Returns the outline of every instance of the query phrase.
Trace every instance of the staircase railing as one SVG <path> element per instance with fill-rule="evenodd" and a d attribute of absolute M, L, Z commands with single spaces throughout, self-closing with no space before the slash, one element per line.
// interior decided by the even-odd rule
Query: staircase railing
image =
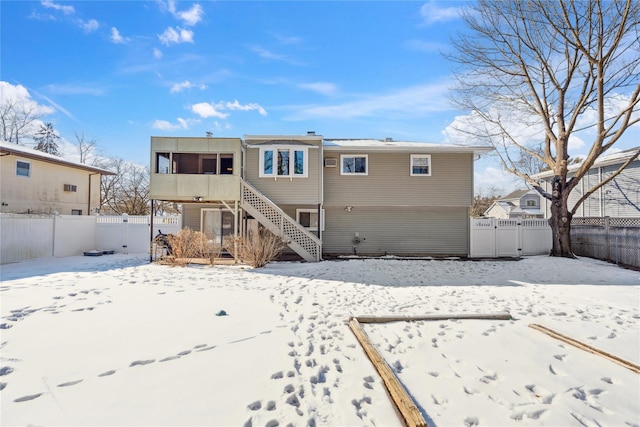
<path fill-rule="evenodd" d="M 273 233 L 283 238 L 290 248 L 307 261 L 311 262 L 320 261 L 322 250 L 322 245 L 320 239 L 301 225 L 279 208 L 276 204 L 245 180 L 241 180 L 241 207 L 250 214 Z"/>

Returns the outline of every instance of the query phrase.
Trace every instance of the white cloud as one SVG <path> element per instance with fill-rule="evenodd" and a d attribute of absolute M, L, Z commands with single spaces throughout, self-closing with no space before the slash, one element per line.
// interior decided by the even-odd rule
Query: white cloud
<path fill-rule="evenodd" d="M 97 30 L 100 26 L 99 22 L 95 19 L 91 19 L 87 21 L 80 21 L 80 25 L 83 30 L 87 33 L 90 33 Z"/>
<path fill-rule="evenodd" d="M 321 82 L 316 82 L 314 83 L 306 83 L 300 84 L 297 86 L 303 89 L 312 91 L 323 95 L 328 96 L 334 95 L 337 91 L 337 86 L 331 83 Z"/>
<path fill-rule="evenodd" d="M 236 100 L 235 99 L 233 103 L 226 101 L 225 107 L 230 110 L 252 111 L 254 110 L 258 111 L 260 115 L 264 116 L 268 115 L 266 111 L 263 107 L 256 103 L 251 103 L 243 105 Z"/>
<path fill-rule="evenodd" d="M 197 85 L 192 83 L 188 81 L 184 81 L 184 82 L 174 84 L 170 89 L 170 93 L 178 93 L 183 91 L 187 89 L 196 88 L 203 90 L 204 90 L 208 87 L 207 86 L 203 84 Z"/>
<path fill-rule="evenodd" d="M 222 119 L 226 119 L 229 115 L 228 113 L 224 113 L 219 110 L 219 106 L 204 102 L 202 103 L 198 103 L 191 106 L 191 110 L 196 114 L 204 118 L 214 117 Z"/>
<path fill-rule="evenodd" d="M 187 29 L 168 27 L 162 34 L 158 35 L 158 37 L 162 44 L 167 45 L 167 46 L 173 43 L 193 43 L 193 38 L 194 34 L 193 31 Z"/>
<path fill-rule="evenodd" d="M 488 166 L 483 168 L 483 165 L 477 162 L 474 166 L 474 192 L 477 194 L 485 192 L 494 189 L 500 194 L 505 195 L 518 189 L 524 189 L 526 186 L 522 180 L 513 175 L 495 167 Z"/>
<path fill-rule="evenodd" d="M 172 123 L 168 121 L 164 120 L 155 120 L 152 125 L 152 128 L 161 130 L 166 131 L 183 130 L 188 129 L 192 124 L 200 122 L 197 120 L 189 119 L 177 118 L 177 123 Z"/>
<path fill-rule="evenodd" d="M 459 18 L 462 8 L 453 6 L 449 7 L 440 7 L 435 0 L 430 0 L 420 8 L 420 14 L 423 18 L 425 23 L 429 25 L 434 23 L 451 21 Z"/>
<path fill-rule="evenodd" d="M 163 55 L 162 51 L 157 48 L 154 48 L 153 51 L 153 56 L 157 59 L 159 59 L 163 57 Z"/>
<path fill-rule="evenodd" d="M 70 15 L 75 13 L 75 10 L 73 6 L 66 5 L 62 5 L 54 3 L 53 0 L 42 0 L 40 4 L 46 8 L 49 8 L 63 12 L 66 15 Z"/>
<path fill-rule="evenodd" d="M 185 25 L 193 26 L 197 24 L 201 20 L 204 13 L 202 7 L 198 4 L 194 4 L 191 9 L 183 11 L 177 12 L 173 15 L 175 16 L 183 21 Z"/>
<path fill-rule="evenodd" d="M 161 9 L 170 13 L 177 19 L 181 20 L 186 25 L 192 26 L 200 22 L 204 14 L 204 12 L 200 4 L 194 4 L 189 10 L 178 11 L 174 0 L 170 0 L 164 1 L 160 0 L 159 2 Z"/>
<path fill-rule="evenodd" d="M 289 55 L 282 54 L 276 53 L 272 51 L 257 45 L 248 46 L 250 50 L 257 54 L 260 58 L 271 61 L 279 61 L 299 66 L 304 65 L 304 64 L 293 57 Z"/>
<path fill-rule="evenodd" d="M 204 118 L 214 117 L 222 119 L 227 119 L 230 115 L 227 111 L 257 111 L 260 115 L 265 116 L 269 113 L 260 105 L 256 103 L 241 104 L 237 99 L 232 102 L 224 102 L 222 101 L 214 104 L 205 102 L 192 105 L 191 108 L 192 112 Z"/>
<path fill-rule="evenodd" d="M 14 85 L 4 81 L 0 81 L 0 108 L 10 104 L 14 105 L 18 110 L 30 111 L 33 116 L 39 116 L 44 117 L 55 113 L 56 109 L 52 106 L 40 104 L 32 98 L 28 89 L 21 85 Z M 45 123 L 39 119 L 33 121 L 27 128 L 23 129 L 26 134 L 36 130 Z M 44 98 L 49 102 L 48 98 Z"/>
<path fill-rule="evenodd" d="M 445 83 L 415 86 L 404 88 L 388 93 L 363 96 L 356 100 L 334 105 L 314 106 L 293 106 L 294 112 L 288 119 L 297 120 L 320 118 L 351 119 L 359 117 L 367 117 L 384 115 L 388 116 L 413 117 L 442 111 L 446 111 L 450 109 L 447 97 L 449 85 Z"/>
<path fill-rule="evenodd" d="M 115 44 L 125 44 L 127 43 L 131 40 L 127 38 L 122 36 L 121 35 L 116 27 L 112 27 L 111 30 L 110 41 Z"/>

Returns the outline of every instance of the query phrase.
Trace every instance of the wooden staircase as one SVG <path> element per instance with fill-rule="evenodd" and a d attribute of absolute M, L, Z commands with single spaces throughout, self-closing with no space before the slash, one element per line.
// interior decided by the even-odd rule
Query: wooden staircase
<path fill-rule="evenodd" d="M 244 180 L 241 180 L 241 208 L 251 215 L 270 231 L 283 239 L 288 246 L 304 259 L 309 262 L 316 262 L 321 260 L 322 246 L 320 239 L 300 225 L 297 221 L 286 214 L 273 202 L 253 186 Z"/>

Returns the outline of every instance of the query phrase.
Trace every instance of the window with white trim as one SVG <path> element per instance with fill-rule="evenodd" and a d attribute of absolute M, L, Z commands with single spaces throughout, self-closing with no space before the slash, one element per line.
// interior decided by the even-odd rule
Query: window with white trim
<path fill-rule="evenodd" d="M 341 175 L 368 175 L 368 155 L 341 155 Z"/>
<path fill-rule="evenodd" d="M 304 178 L 308 177 L 308 151 L 307 147 L 299 147 L 292 146 L 288 147 L 260 147 L 259 177 L 297 177 Z"/>
<path fill-rule="evenodd" d="M 318 231 L 318 209 L 296 209 L 296 219 L 298 223 L 310 231 Z M 322 229 L 324 232 L 324 208 L 321 213 L 322 217 Z"/>
<path fill-rule="evenodd" d="M 410 156 L 411 160 L 411 165 L 410 176 L 431 176 L 431 155 L 412 155 Z"/>
<path fill-rule="evenodd" d="M 17 176 L 30 177 L 30 163 L 28 162 L 17 160 L 16 165 L 16 174 Z"/>
<path fill-rule="evenodd" d="M 533 200 L 529 199 L 531 200 L 526 200 L 526 206 L 529 207 L 535 207 L 537 206 L 536 201 L 537 200 Z"/>

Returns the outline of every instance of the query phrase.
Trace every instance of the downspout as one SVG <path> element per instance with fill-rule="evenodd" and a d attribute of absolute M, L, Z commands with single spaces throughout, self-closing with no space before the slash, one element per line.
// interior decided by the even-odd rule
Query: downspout
<path fill-rule="evenodd" d="M 152 263 L 153 261 L 153 247 L 154 219 L 155 214 L 154 209 L 154 201 L 155 200 L 151 199 L 150 220 L 150 241 L 149 258 L 149 262 Z"/>
<path fill-rule="evenodd" d="M 100 173 L 90 173 L 88 177 L 88 204 L 87 215 L 91 215 L 91 179 L 92 175 L 100 175 Z"/>

